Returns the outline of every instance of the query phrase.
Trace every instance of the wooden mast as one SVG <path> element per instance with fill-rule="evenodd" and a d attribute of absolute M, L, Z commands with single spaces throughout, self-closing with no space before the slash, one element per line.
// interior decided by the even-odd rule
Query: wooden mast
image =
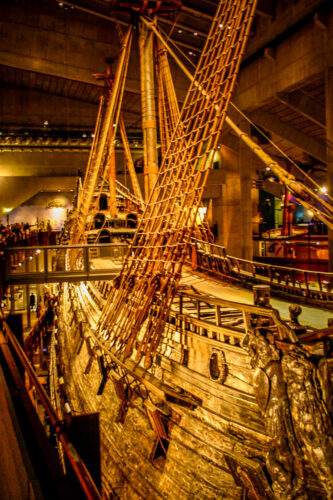
<path fill-rule="evenodd" d="M 133 242 L 127 256 L 122 272 L 103 309 L 98 330 L 103 342 L 111 342 L 123 356 L 130 356 L 135 349 L 137 360 L 145 358 L 145 367 L 149 366 L 160 342 L 168 312 L 177 289 L 183 262 L 186 256 L 189 242 L 213 157 L 211 153 L 217 146 L 248 35 L 255 8 L 255 0 L 221 0 L 199 62 L 194 81 L 191 85 L 175 132 L 162 165 L 154 191 L 151 195 Z"/>

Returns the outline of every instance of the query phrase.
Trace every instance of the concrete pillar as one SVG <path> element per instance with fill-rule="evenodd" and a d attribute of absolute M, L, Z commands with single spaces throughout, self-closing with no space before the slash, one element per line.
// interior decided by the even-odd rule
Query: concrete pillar
<path fill-rule="evenodd" d="M 26 284 L 26 304 L 27 322 L 27 327 L 30 328 L 31 328 L 31 320 L 30 301 L 30 285 L 28 284 Z"/>
<path fill-rule="evenodd" d="M 149 197 L 157 178 L 158 172 L 157 138 L 156 125 L 155 96 L 154 79 L 153 37 L 153 33 L 149 31 L 145 25 L 141 22 L 139 36 L 140 60 L 141 82 L 142 119 L 144 141 L 144 178 L 145 196 L 146 202 Z"/>
<path fill-rule="evenodd" d="M 241 197 L 240 177 L 239 170 L 238 151 L 224 146 L 222 148 L 223 165 L 224 181 L 222 185 L 221 208 L 219 216 L 217 219 L 218 227 L 218 239 L 217 243 L 225 247 L 228 254 L 242 258 L 241 223 L 240 203 Z"/>
<path fill-rule="evenodd" d="M 327 154 L 328 185 L 328 191 L 331 197 L 333 194 L 333 60 L 332 64 L 327 66 L 326 75 L 326 132 Z M 329 271 L 333 273 L 333 231 L 328 229 L 328 238 L 329 260 Z"/>
<path fill-rule="evenodd" d="M 12 314 L 15 310 L 15 290 L 14 285 L 10 285 L 10 310 Z"/>
<path fill-rule="evenodd" d="M 241 257 L 248 260 L 252 260 L 253 256 L 253 251 L 252 208 L 252 173 L 254 160 L 253 155 L 249 148 L 240 139 L 239 144 L 239 153 L 238 157 L 240 181 L 240 208 L 241 218 L 240 225 Z M 247 121 L 243 121 L 238 125 L 242 130 L 250 136 L 251 130 L 250 125 Z"/>

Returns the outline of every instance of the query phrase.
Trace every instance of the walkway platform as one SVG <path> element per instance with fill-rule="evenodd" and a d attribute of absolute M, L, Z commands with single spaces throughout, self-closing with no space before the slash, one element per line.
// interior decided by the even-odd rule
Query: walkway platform
<path fill-rule="evenodd" d="M 242 302 L 248 304 L 253 304 L 253 292 L 250 290 L 239 285 L 224 282 L 220 279 L 205 275 L 204 273 L 192 271 L 187 265 L 183 271 L 183 276 L 181 280 L 181 285 L 193 286 L 198 292 L 213 295 L 217 297 L 238 302 Z M 302 324 L 315 328 L 323 328 L 327 327 L 327 322 L 329 318 L 333 318 L 333 311 L 322 307 L 311 307 L 306 305 L 302 305 L 302 313 L 299 319 Z M 289 307 L 292 301 L 271 297 L 270 303 L 272 307 L 278 309 L 282 318 L 289 319 Z"/>

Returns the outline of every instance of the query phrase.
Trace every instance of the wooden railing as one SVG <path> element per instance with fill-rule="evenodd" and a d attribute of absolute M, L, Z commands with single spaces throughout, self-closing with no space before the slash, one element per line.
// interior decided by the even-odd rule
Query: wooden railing
<path fill-rule="evenodd" d="M 1 311 L 0 316 L 1 327 L 0 330 L 0 347 L 11 374 L 18 386 L 21 398 L 26 397 L 26 391 L 23 391 L 24 381 L 18 370 L 18 366 L 24 370 L 26 376 L 29 380 L 31 387 L 34 387 L 45 413 L 48 417 L 51 425 L 61 443 L 68 462 L 72 468 L 81 487 L 83 496 L 90 500 L 100 500 L 101 496 L 85 464 L 80 457 L 77 451 L 68 437 L 66 426 L 64 421 L 60 419 L 36 373 L 15 336 L 9 327 Z M 15 361 L 11 352 L 15 351 Z M 33 417 L 28 414 L 29 418 Z M 38 440 L 36 439 L 36 447 Z"/>
<path fill-rule="evenodd" d="M 258 262 L 251 261 L 228 255 L 224 247 L 214 244 L 198 240 L 191 239 L 189 262 L 194 270 L 200 270 L 213 273 L 218 276 L 231 279 L 238 280 L 245 284 L 265 284 L 270 286 L 272 290 L 284 296 L 298 298 L 301 300 L 319 304 L 325 303 L 328 307 L 333 307 L 333 273 L 308 270 L 279 266 Z"/>

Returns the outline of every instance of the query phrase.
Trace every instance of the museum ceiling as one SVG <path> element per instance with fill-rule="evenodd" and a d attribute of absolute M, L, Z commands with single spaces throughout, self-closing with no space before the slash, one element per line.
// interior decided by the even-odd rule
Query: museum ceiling
<path fill-rule="evenodd" d="M 103 82 L 94 78 L 93 74 L 105 72 L 105 57 L 116 58 L 120 48 L 115 18 L 123 30 L 130 21 L 129 13 L 112 10 L 113 1 L 102 0 L 78 0 L 57 2 L 53 0 L 15 0 L 0 7 L 2 46 L 0 52 L 0 81 L 1 89 L 0 144 L 1 152 L 54 151 L 87 151 L 90 144 L 99 97 L 102 91 Z M 269 140 L 276 142 L 279 147 L 308 172 L 322 175 L 326 167 L 325 59 L 332 35 L 332 28 L 326 24 L 331 3 L 319 0 L 269 1 L 261 0 L 259 4 L 244 58 L 234 101 L 253 122 L 252 132 L 268 152 L 282 158 L 282 153 L 272 147 Z M 208 32 L 217 1 L 184 1 L 180 10 L 167 16 L 158 15 L 158 25 L 167 36 L 189 70 L 194 71 Z M 138 48 L 134 45 L 126 87 L 123 110 L 131 145 L 136 146 L 141 142 L 141 103 L 139 91 Z M 178 67 L 171 63 L 177 95 L 182 103 L 189 83 Z M 222 140 L 228 145 L 228 129 Z M 266 137 L 261 136 L 260 131 L 264 131 Z"/>

